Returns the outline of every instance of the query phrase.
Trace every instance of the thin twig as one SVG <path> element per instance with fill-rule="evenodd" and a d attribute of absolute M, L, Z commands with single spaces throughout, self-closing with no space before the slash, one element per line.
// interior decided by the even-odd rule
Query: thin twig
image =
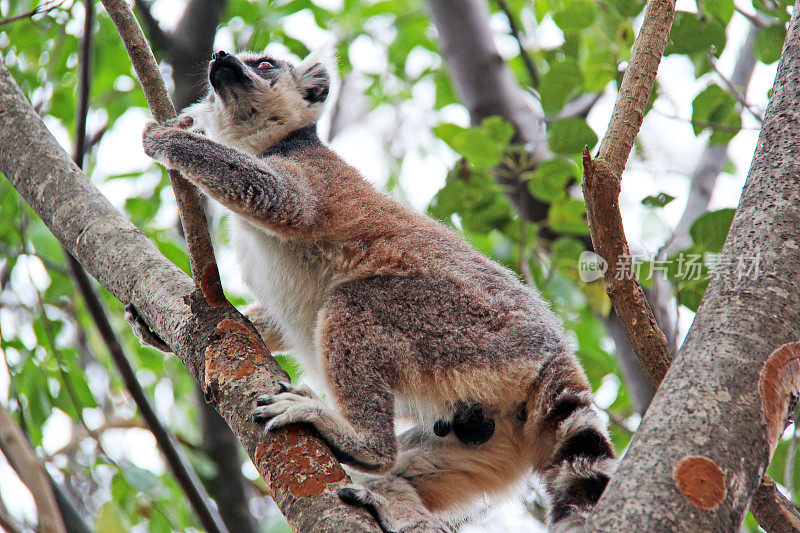
<path fill-rule="evenodd" d="M 635 275 L 624 270 L 625 261 L 631 257 L 622 222 L 619 206 L 622 173 L 639 130 L 672 23 L 675 5 L 669 0 L 648 0 L 644 22 L 634 44 L 629 65 L 625 72 L 608 129 L 602 141 L 596 157 L 593 161 L 586 146 L 583 155 L 584 177 L 583 185 L 591 236 L 595 251 L 607 261 L 608 267 L 605 273 L 606 290 L 646 375 L 656 391 L 672 361 L 667 341 L 656 320 Z M 765 475 L 751 506 L 751 510 L 761 526 L 769 531 L 765 521 L 779 514 L 800 524 L 800 517 L 792 504 L 776 489 L 772 480 Z"/>
<path fill-rule="evenodd" d="M 140 383 L 108 319 L 107 313 L 84 269 L 76 259 L 65 250 L 66 258 L 77 286 L 84 299 L 88 311 L 96 325 L 116 367 L 120 374 L 126 387 L 143 417 L 178 484 L 186 495 L 189 502 L 203 526 L 210 532 L 220 532 L 227 531 L 223 522 L 194 471 L 176 445 L 171 435 L 159 419 Z M 88 113 L 91 78 L 90 73 L 92 42 L 92 27 L 94 15 L 93 2 L 87 2 L 82 48 L 78 106 L 77 110 L 75 151 L 72 158 L 81 169 L 86 150 L 86 121 Z"/>
<path fill-rule="evenodd" d="M 174 191 L 181 221 L 185 233 L 193 280 L 208 301 L 223 304 L 226 300 L 221 286 L 202 199 L 196 187 L 182 177 L 178 171 L 171 169 L 168 173 Z M 149 106 L 155 119 L 160 122 L 174 118 L 176 114 L 154 56 L 130 7 L 124 0 L 102 0 L 107 12 L 116 26 L 137 74 Z"/>
<path fill-rule="evenodd" d="M 4 502 L 0 498 L 0 529 L 4 530 L 8 533 L 23 533 L 24 529 L 24 525 L 17 522 L 10 514 Z"/>
<path fill-rule="evenodd" d="M 495 0 L 498 6 L 505 15 L 508 21 L 510 30 L 512 35 L 516 41 L 519 49 L 520 56 L 525 66 L 531 80 L 531 85 L 538 88 L 539 82 L 539 77 L 538 72 L 523 42 L 521 32 L 517 24 L 516 19 L 505 1 L 506 0 Z"/>
<path fill-rule="evenodd" d="M 754 25 L 757 27 L 762 28 L 766 26 L 765 21 L 761 19 L 758 15 L 752 14 L 745 11 L 737 5 L 734 5 L 734 10 L 750 21 Z"/>
<path fill-rule="evenodd" d="M 48 1 L 41 4 L 34 9 L 25 13 L 0 20 L 0 26 L 18 21 L 26 18 L 30 18 L 36 15 L 49 12 L 57 8 L 62 4 L 64 0 L 57 0 L 56 2 Z"/>
<path fill-rule="evenodd" d="M 763 123 L 763 116 L 752 105 L 748 103 L 746 97 L 735 84 L 724 75 L 720 70 L 717 58 L 710 52 L 708 52 L 707 56 L 712 66 L 716 73 L 729 89 L 734 96 L 740 103 L 759 123 Z"/>

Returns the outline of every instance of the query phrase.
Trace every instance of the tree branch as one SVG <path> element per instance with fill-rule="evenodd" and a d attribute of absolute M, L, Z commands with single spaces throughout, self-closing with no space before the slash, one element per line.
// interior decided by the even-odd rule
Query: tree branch
<path fill-rule="evenodd" d="M 33 10 L 14 16 L 3 19 L 0 19 L 0 26 L 18 21 L 26 18 L 30 18 L 38 14 L 49 12 L 59 7 L 63 2 L 63 0 L 49 0 L 51 1 L 46 1 L 39 5 Z"/>
<path fill-rule="evenodd" d="M 790 533 L 800 531 L 800 513 L 797 508 L 780 493 L 775 482 L 767 476 L 764 476 L 752 500 L 750 509 L 758 524 L 768 533 Z"/>
<path fill-rule="evenodd" d="M 187 243 L 192 275 L 195 285 L 202 289 L 205 297 L 210 300 L 220 302 L 225 300 L 218 273 L 202 200 L 199 192 L 196 187 L 181 177 L 179 171 L 172 170 L 168 172 L 175 196 Z M 177 116 L 166 90 L 165 83 L 159 72 L 156 62 L 132 11 L 124 0 L 103 0 L 103 5 L 117 28 L 133 64 L 154 118 L 160 123 Z M 204 283 L 204 280 L 214 279 L 215 283 Z"/>
<path fill-rule="evenodd" d="M 364 509 L 351 507 L 340 501 L 337 491 L 349 480 L 330 452 L 310 429 L 298 425 L 266 435 L 249 417 L 257 395 L 278 392 L 277 381 L 288 381 L 288 376 L 266 350 L 253 326 L 225 301 L 208 300 L 178 268 L 163 257 L 138 229 L 113 208 L 63 151 L 26 100 L 5 66 L 0 65 L 0 143 L 0 169 L 56 236 L 95 278 L 124 303 L 132 303 L 154 331 L 171 346 L 206 392 L 206 399 L 214 404 L 234 431 L 269 486 L 277 505 L 297 531 L 378 531 L 374 521 Z M 216 281 L 205 277 L 204 284 Z"/>
<path fill-rule="evenodd" d="M 584 170 L 583 190 L 586 203 L 592 242 L 597 253 L 608 262 L 605 278 L 607 292 L 651 384 L 656 390 L 670 364 L 667 340 L 659 328 L 642 290 L 632 271 L 628 271 L 626 261 L 631 259 L 619 209 L 619 197 L 622 172 L 644 116 L 645 107 L 656 76 L 657 69 L 668 37 L 675 6 L 670 0 L 649 0 L 642 28 L 634 43 L 628 68 L 625 73 L 607 132 L 601 143 L 596 160 L 591 159 L 588 148 L 584 148 L 583 160 Z"/>
<path fill-rule="evenodd" d="M 0 449 L 13 465 L 15 470 L 23 483 L 27 486 L 33 496 L 38 514 L 39 529 L 44 533 L 61 533 L 65 532 L 64 524 L 43 465 L 30 447 L 24 435 L 4 406 L 0 403 Z"/>
<path fill-rule="evenodd" d="M 138 380 L 107 317 L 107 312 L 97 295 L 86 272 L 70 253 L 65 250 L 66 259 L 77 287 L 108 351 L 127 389 L 153 436 L 178 484 L 185 493 L 190 504 L 204 528 L 211 532 L 223 532 L 227 530 L 196 475 L 174 442 L 173 438 L 160 421 Z M 83 165 L 83 160 L 86 150 L 86 122 L 88 113 L 91 78 L 90 72 L 92 43 L 92 28 L 94 17 L 94 4 L 88 1 L 85 6 L 86 13 L 81 51 L 78 106 L 76 114 L 76 139 L 73 159 L 80 169 Z"/>
<path fill-rule="evenodd" d="M 525 66 L 531 81 L 532 87 L 538 87 L 539 83 L 539 74 L 528 52 L 523 43 L 521 32 L 517 24 L 516 19 L 510 9 L 505 0 L 495 0 L 499 7 L 506 17 L 508 21 L 510 30 L 512 35 L 516 41 L 519 49 L 520 56 Z"/>
<path fill-rule="evenodd" d="M 791 343 L 773 351 L 775 345 L 800 339 L 800 305 L 789 295 L 796 292 L 798 252 L 784 245 L 799 238 L 797 205 L 800 194 L 795 182 L 800 133 L 797 90 L 800 10 L 800 2 L 795 7 L 765 123 L 744 192 L 718 265 L 719 276 L 712 279 L 686 342 L 649 409 L 614 479 L 610 482 L 587 527 L 591 531 L 644 527 L 672 530 L 737 529 L 784 426 L 790 392 L 800 389 L 800 348 Z M 629 70 L 635 84 L 626 84 L 626 73 L 609 130 L 595 162 L 584 153 L 585 185 L 593 241 L 598 248 L 605 239 L 614 241 L 607 256 L 610 268 L 627 248 L 617 205 L 621 173 L 641 121 L 641 115 L 663 48 L 674 6 L 663 0 L 650 0 L 642 30 L 636 41 Z M 628 309 L 628 334 L 641 350 L 642 365 L 657 386 L 663 360 L 669 363 L 669 355 L 660 342 L 647 345 L 647 334 L 658 327 L 647 323 L 642 338 L 637 338 L 638 318 L 653 314 L 647 309 Z M 758 260 L 766 262 L 766 274 L 744 277 L 732 267 L 719 266 L 747 257 L 755 243 L 759 244 Z M 754 502 L 754 514 L 764 516 L 766 502 L 794 514 L 793 506 L 776 491 L 770 491 L 768 479 Z M 618 292 L 606 276 L 611 301 L 629 297 Z M 767 451 L 742 457 L 741 448 Z M 601 196 L 615 208 L 606 210 L 597 202 Z M 634 281 L 621 289 L 635 293 L 639 284 Z M 651 42 L 647 47 L 638 46 L 641 40 Z M 640 49 L 647 57 L 639 64 Z M 658 360 L 646 360 L 654 351 Z M 653 447 L 663 451 L 652 455 Z"/>

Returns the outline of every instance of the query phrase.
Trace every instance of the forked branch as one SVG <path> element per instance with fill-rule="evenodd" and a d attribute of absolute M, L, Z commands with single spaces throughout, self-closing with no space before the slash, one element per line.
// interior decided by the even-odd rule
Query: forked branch
<path fill-rule="evenodd" d="M 588 148 L 584 148 L 583 159 L 584 174 L 583 189 L 592 241 L 595 250 L 607 266 L 604 276 L 607 292 L 645 373 L 654 389 L 658 388 L 672 361 L 667 340 L 656 321 L 653 312 L 635 275 L 619 207 L 622 173 L 643 120 L 645 110 L 669 34 L 675 7 L 671 0 L 648 0 L 644 22 L 634 44 L 629 65 L 625 72 L 610 122 L 595 159 L 591 158 Z M 773 531 L 775 512 L 792 519 L 791 526 L 787 525 L 785 531 L 800 531 L 794 524 L 800 524 L 800 515 L 792 504 L 776 489 L 774 481 L 765 475 L 752 503 L 753 514 L 765 529 Z"/>

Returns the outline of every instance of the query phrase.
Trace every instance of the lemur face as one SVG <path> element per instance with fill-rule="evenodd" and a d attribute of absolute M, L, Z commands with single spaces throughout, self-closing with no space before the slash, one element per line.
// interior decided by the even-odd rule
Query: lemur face
<path fill-rule="evenodd" d="M 221 142 L 255 153 L 260 153 L 296 129 L 315 123 L 323 112 L 330 85 L 330 78 L 323 64 L 311 56 L 296 66 L 286 61 L 262 54 L 255 54 L 246 52 L 234 55 L 218 50 L 212 56 L 208 71 L 208 78 L 211 88 L 210 95 L 187 111 L 199 122 L 207 133 Z"/>

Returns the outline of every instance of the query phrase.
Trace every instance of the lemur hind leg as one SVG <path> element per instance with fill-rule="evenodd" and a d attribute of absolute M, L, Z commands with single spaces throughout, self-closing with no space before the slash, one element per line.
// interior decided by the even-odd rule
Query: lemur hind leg
<path fill-rule="evenodd" d="M 503 412 L 465 404 L 456 409 L 452 421 L 439 420 L 430 427 L 416 426 L 398 437 L 399 452 L 396 466 L 379 482 L 368 480 L 363 484 L 390 502 L 384 508 L 393 509 L 389 487 L 394 483 L 412 485 L 426 509 L 438 516 L 458 516 L 472 511 L 462 505 L 481 496 L 503 493 L 516 480 L 533 471 L 543 478 L 551 503 L 548 521 L 553 530 L 562 531 L 581 527 L 599 499 L 617 464 L 602 421 L 591 407 L 591 391 L 575 358 L 570 354 L 553 357 L 542 365 L 529 390 L 520 394 L 519 404 Z M 444 430 L 462 422 L 465 418 L 471 421 L 469 433 Z M 488 440 L 479 444 L 473 444 L 484 437 L 488 426 L 494 427 Z"/>
<path fill-rule="evenodd" d="M 361 474 L 356 472 L 350 475 L 355 483 L 351 486 L 340 489 L 339 496 L 344 502 L 364 507 L 372 513 L 384 533 L 449 533 L 453 530 L 427 510 L 413 486 L 404 479 L 393 476 L 378 476 Z"/>
<path fill-rule="evenodd" d="M 330 407 L 305 385 L 298 386 L 287 383 L 280 383 L 281 390 L 277 394 L 261 396 L 257 401 L 257 406 L 253 413 L 254 422 L 265 423 L 265 431 L 267 432 L 295 423 L 305 423 L 314 427 L 340 462 L 350 465 L 365 471 L 382 472 L 390 468 L 394 461 L 396 453 L 395 439 L 390 427 L 390 438 L 386 438 L 381 428 L 388 422 L 391 426 L 393 419 L 393 401 L 387 391 L 376 391 L 377 385 L 364 381 L 362 393 L 370 396 L 370 400 L 375 409 L 371 417 L 359 416 L 361 412 L 345 411 L 349 416 L 345 417 Z M 353 390 L 348 390 L 348 395 L 344 398 L 352 398 Z M 377 423 L 372 427 L 369 422 Z"/>

